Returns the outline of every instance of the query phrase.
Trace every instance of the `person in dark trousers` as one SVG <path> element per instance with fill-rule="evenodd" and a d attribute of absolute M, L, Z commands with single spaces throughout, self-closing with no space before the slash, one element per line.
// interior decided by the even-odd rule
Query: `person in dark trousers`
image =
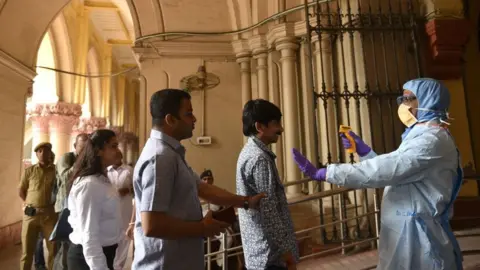
<path fill-rule="evenodd" d="M 79 156 L 75 162 L 73 168 L 72 184 L 68 185 L 70 189 L 68 193 L 68 207 L 70 214 L 68 221 L 73 230 L 69 237 L 71 242 L 67 257 L 68 269 L 73 270 L 98 270 L 114 269 L 113 264 L 121 234 L 120 202 L 117 191 L 107 178 L 106 169 L 115 163 L 119 154 L 118 141 L 114 131 L 103 129 L 95 131 L 91 134 Z"/>
<path fill-rule="evenodd" d="M 190 96 L 187 92 L 176 89 L 165 89 L 153 93 L 150 102 L 150 110 L 152 117 L 152 129 L 151 134 L 143 149 L 134 171 L 134 188 L 136 213 L 134 233 L 135 243 L 135 254 L 132 270 L 154 269 L 159 270 L 204 270 L 204 256 L 203 245 L 204 237 L 210 237 L 224 231 L 230 224 L 216 220 L 210 211 L 203 218 L 199 198 L 218 205 L 230 205 L 236 207 L 257 208 L 264 194 L 256 194 L 250 197 L 238 196 L 213 185 L 203 183 L 199 177 L 190 167 L 185 158 L 185 148 L 179 143 L 183 140 L 191 138 L 196 120 L 194 115 Z"/>
<path fill-rule="evenodd" d="M 66 153 L 60 157 L 56 165 L 57 181 L 57 191 L 55 207 L 55 212 L 59 213 L 66 207 L 67 189 L 67 184 L 69 180 L 72 175 L 74 162 L 75 162 L 81 151 L 84 147 L 88 139 L 88 135 L 85 133 L 81 133 L 76 136 L 74 147 L 75 151 Z M 57 251 L 54 262 L 54 270 L 64 270 L 68 269 L 67 264 L 67 255 L 70 242 L 68 240 L 64 241 L 56 241 L 56 247 Z"/>
<path fill-rule="evenodd" d="M 244 106 L 242 119 L 243 123 L 243 134 L 249 138 L 238 157 L 236 178 L 237 194 L 244 196 L 249 196 L 262 192 L 268 194 L 260 206 L 259 211 L 254 211 L 242 209 L 238 211 L 241 235 L 247 270 L 295 270 L 299 257 L 298 249 L 293 225 L 283 185 L 278 173 L 275 161 L 276 155 L 268 148 L 272 143 L 276 143 L 283 130 L 281 123 L 282 114 L 277 106 L 266 100 L 259 99 L 248 101 Z"/>
<path fill-rule="evenodd" d="M 35 269 L 38 270 L 45 270 L 47 269 L 45 263 L 44 253 L 43 244 L 44 238 L 42 233 L 40 233 L 37 241 L 35 253 L 34 257 L 34 261 Z"/>

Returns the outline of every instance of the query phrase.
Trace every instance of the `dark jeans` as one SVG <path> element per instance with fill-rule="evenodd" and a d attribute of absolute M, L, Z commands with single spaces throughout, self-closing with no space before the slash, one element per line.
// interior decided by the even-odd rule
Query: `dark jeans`
<path fill-rule="evenodd" d="M 67 264 L 67 259 L 70 242 L 68 241 L 60 241 L 56 242 L 56 250 L 57 250 L 54 261 L 54 270 L 66 270 L 68 269 Z"/>
<path fill-rule="evenodd" d="M 44 255 L 43 242 L 44 238 L 42 233 L 40 231 L 39 237 L 37 241 L 35 253 L 34 258 L 34 264 L 36 268 L 40 268 L 41 267 L 45 268 L 45 260 Z"/>
<path fill-rule="evenodd" d="M 90 270 L 90 269 L 85 260 L 83 253 L 83 247 L 80 245 L 76 245 L 71 242 L 69 247 L 67 259 L 68 263 L 68 269 L 71 270 Z M 118 245 L 117 244 L 107 247 L 103 247 L 103 252 L 105 256 L 107 261 L 107 265 L 110 270 L 114 270 L 113 265 L 114 260 L 116 252 Z"/>

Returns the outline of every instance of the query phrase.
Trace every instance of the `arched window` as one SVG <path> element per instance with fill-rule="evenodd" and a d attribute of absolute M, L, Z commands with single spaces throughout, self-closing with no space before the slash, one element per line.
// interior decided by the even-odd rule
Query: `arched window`
<path fill-rule="evenodd" d="M 36 71 L 38 75 L 34 78 L 33 89 L 32 102 L 39 103 L 55 103 L 58 101 L 57 90 L 57 76 L 55 71 L 38 67 L 41 66 L 51 68 L 56 68 L 54 50 L 51 37 L 48 31 L 43 38 L 41 44 L 37 53 L 37 66 Z"/>

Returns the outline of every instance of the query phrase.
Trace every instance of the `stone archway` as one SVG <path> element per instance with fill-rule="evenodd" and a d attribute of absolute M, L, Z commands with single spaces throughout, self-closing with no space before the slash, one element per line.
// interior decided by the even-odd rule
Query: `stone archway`
<path fill-rule="evenodd" d="M 10 205 L 15 202 L 11 207 L 3 209 L 0 215 L 0 247 L 18 240 L 21 215 L 21 206 L 16 192 L 18 179 L 21 175 L 21 162 L 23 150 L 23 137 L 25 118 L 25 105 L 27 93 L 32 86 L 32 82 L 36 75 L 35 70 L 37 50 L 45 33 L 49 27 L 54 28 L 53 35 L 55 40 L 64 32 L 73 30 L 54 20 L 68 3 L 79 4 L 84 2 L 79 0 L 50 0 L 48 5 L 40 1 L 16 0 L 0 0 L 0 25 L 7 26 L 0 29 L 1 37 L 0 46 L 0 119 L 3 125 L 8 127 L 0 131 L 0 160 L 6 161 L 0 174 L 5 181 L 0 181 L 0 185 L 3 190 L 9 190 L 0 199 L 0 205 Z M 130 15 L 133 32 L 130 36 L 133 40 L 138 37 L 165 31 L 228 31 L 233 28 L 227 5 L 224 0 L 211 0 L 200 3 L 194 0 L 190 0 L 179 2 L 170 0 L 166 1 L 152 0 L 112 0 L 113 4 L 117 5 L 120 13 Z M 74 93 L 70 93 L 75 83 L 66 79 L 60 80 L 62 101 L 74 102 Z M 76 68 L 68 59 L 62 59 L 58 66 L 62 69 L 72 71 Z M 58 52 L 68 51 L 69 44 L 61 44 L 65 47 L 57 47 Z M 230 38 L 225 36 L 218 39 L 212 38 L 228 44 Z M 91 0 L 85 2 L 101 5 L 101 1 Z M 75 48 L 71 48 L 72 53 L 76 53 Z M 144 99 L 150 98 L 145 94 Z"/>
<path fill-rule="evenodd" d="M 38 49 L 46 32 L 50 27 L 51 41 L 54 52 L 62 55 L 62 59 L 56 59 L 54 68 L 70 71 L 74 70 L 72 55 L 73 51 L 68 43 L 65 33 L 71 32 L 62 20 L 55 19 L 62 9 L 71 1 L 65 0 L 53 0 L 46 4 L 42 2 L 22 0 L 0 0 L 0 24 L 7 27 L 1 27 L 0 32 L 2 38 L 0 42 L 0 86 L 0 119 L 4 127 L 0 132 L 0 159 L 4 163 L 0 172 L 2 180 L 0 184 L 3 190 L 8 191 L 0 199 L 0 205 L 10 205 L 2 209 L 0 216 L 0 248 L 19 241 L 22 214 L 21 205 L 17 193 L 17 186 L 22 172 L 23 143 L 27 95 L 32 92 L 32 83 L 37 74 L 35 70 Z M 63 96 L 63 100 L 70 101 L 72 97 L 73 79 L 63 76 L 56 82 L 61 89 L 58 94 Z M 123 5 L 126 12 L 132 14 L 132 19 L 134 35 L 141 35 L 139 17 L 136 12 L 128 11 L 134 6 L 133 1 L 129 0 Z M 62 44 L 58 44 L 60 39 L 65 39 Z M 60 106 L 58 110 L 66 109 Z"/>

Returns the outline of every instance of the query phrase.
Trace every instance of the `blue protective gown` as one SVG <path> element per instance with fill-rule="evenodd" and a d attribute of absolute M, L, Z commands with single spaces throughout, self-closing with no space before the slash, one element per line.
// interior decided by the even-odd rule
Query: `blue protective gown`
<path fill-rule="evenodd" d="M 432 116 L 424 117 L 423 124 L 417 124 L 409 129 L 398 149 L 388 154 L 377 155 L 372 151 L 357 164 L 332 164 L 327 167 L 326 181 L 337 185 L 355 188 L 378 188 L 385 187 L 382 201 L 379 258 L 377 269 L 386 270 L 431 270 L 435 269 L 454 270 L 463 270 L 461 252 L 456 239 L 449 225 L 449 215 L 461 185 L 463 177 L 460 165 L 459 156 L 455 143 L 448 130 L 437 125 L 444 116 L 425 111 Z M 419 101 L 419 107 L 428 108 L 439 108 L 438 92 L 426 91 L 420 88 L 407 88 L 403 89 L 413 90 Z M 423 117 L 419 111 L 418 119 Z M 424 118 L 429 118 L 427 123 Z"/>

